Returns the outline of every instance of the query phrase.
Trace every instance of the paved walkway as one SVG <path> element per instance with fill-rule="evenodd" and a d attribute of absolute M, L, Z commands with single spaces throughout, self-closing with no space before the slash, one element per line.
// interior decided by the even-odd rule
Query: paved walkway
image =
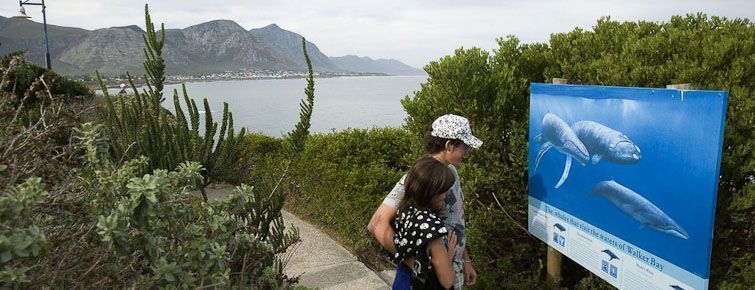
<path fill-rule="evenodd" d="M 287 211 L 283 211 L 283 216 L 286 227 L 292 224 L 299 228 L 301 242 L 294 249 L 293 256 L 284 269 L 285 273 L 289 276 L 300 275 L 299 284 L 303 286 L 324 289 L 389 289 L 389 285 L 374 272 L 368 268 L 342 246 L 310 224 L 300 219 Z"/>
<path fill-rule="evenodd" d="M 387 271 L 381 272 L 382 279 L 374 272 L 358 261 L 356 257 L 335 241 L 312 225 L 300 219 L 287 211 L 282 211 L 285 226 L 289 227 L 293 223 L 299 230 L 301 242 L 294 247 L 291 258 L 283 271 L 290 277 L 299 276 L 299 285 L 321 289 L 389 289 L 389 285 L 384 281 L 392 281 L 396 271 Z M 209 200 L 216 200 L 227 195 L 234 187 L 227 184 L 212 184 L 206 188 Z"/>

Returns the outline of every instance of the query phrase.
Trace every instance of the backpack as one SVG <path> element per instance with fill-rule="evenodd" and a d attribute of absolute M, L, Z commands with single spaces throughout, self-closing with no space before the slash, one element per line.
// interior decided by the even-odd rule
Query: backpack
<path fill-rule="evenodd" d="M 412 270 L 413 274 L 411 280 L 412 289 L 425 289 L 430 290 L 441 289 L 445 289 L 440 283 L 434 269 L 430 268 L 431 264 L 431 259 L 428 254 L 428 250 L 425 245 L 421 250 L 419 250 Z M 453 289 L 453 285 L 452 287 L 449 289 Z"/>

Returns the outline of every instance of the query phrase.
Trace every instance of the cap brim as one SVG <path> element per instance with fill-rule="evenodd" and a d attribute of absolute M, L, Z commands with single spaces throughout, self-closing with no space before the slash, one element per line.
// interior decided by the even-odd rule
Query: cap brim
<path fill-rule="evenodd" d="M 461 139 L 464 143 L 471 147 L 476 149 L 480 147 L 483 143 L 481 140 L 476 137 L 472 135 L 468 135 L 470 136 L 463 139 Z"/>

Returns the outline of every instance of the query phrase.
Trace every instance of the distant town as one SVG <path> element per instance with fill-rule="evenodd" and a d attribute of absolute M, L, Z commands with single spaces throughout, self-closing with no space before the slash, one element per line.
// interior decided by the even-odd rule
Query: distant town
<path fill-rule="evenodd" d="M 305 78 L 308 72 L 284 70 L 275 71 L 267 70 L 242 70 L 240 71 L 227 71 L 215 73 L 196 75 L 167 75 L 165 83 L 172 84 L 186 82 L 196 82 L 226 80 L 240 80 L 263 79 L 286 79 Z M 388 74 L 382 73 L 365 73 L 343 72 L 313 72 L 315 78 L 347 77 L 350 76 L 388 76 Z M 128 85 L 128 80 L 126 75 L 118 76 L 103 76 L 102 79 L 107 87 L 119 87 L 121 83 Z M 81 77 L 77 79 L 91 86 L 100 86 L 94 78 Z M 137 86 L 143 84 L 143 76 L 139 75 L 132 75 L 133 80 Z"/>

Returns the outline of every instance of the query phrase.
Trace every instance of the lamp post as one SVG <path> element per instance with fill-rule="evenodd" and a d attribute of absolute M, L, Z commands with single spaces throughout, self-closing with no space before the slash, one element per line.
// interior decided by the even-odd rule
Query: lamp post
<path fill-rule="evenodd" d="M 19 0 L 20 11 L 20 15 L 12 17 L 15 18 L 27 19 L 32 18 L 27 15 L 23 6 L 26 5 L 33 5 L 42 6 L 43 24 L 45 38 L 46 56 L 46 65 L 47 69 L 51 69 L 51 62 L 49 46 L 47 27 L 46 18 L 46 7 L 43 0 L 41 0 L 41 3 L 34 3 L 29 0 Z"/>

